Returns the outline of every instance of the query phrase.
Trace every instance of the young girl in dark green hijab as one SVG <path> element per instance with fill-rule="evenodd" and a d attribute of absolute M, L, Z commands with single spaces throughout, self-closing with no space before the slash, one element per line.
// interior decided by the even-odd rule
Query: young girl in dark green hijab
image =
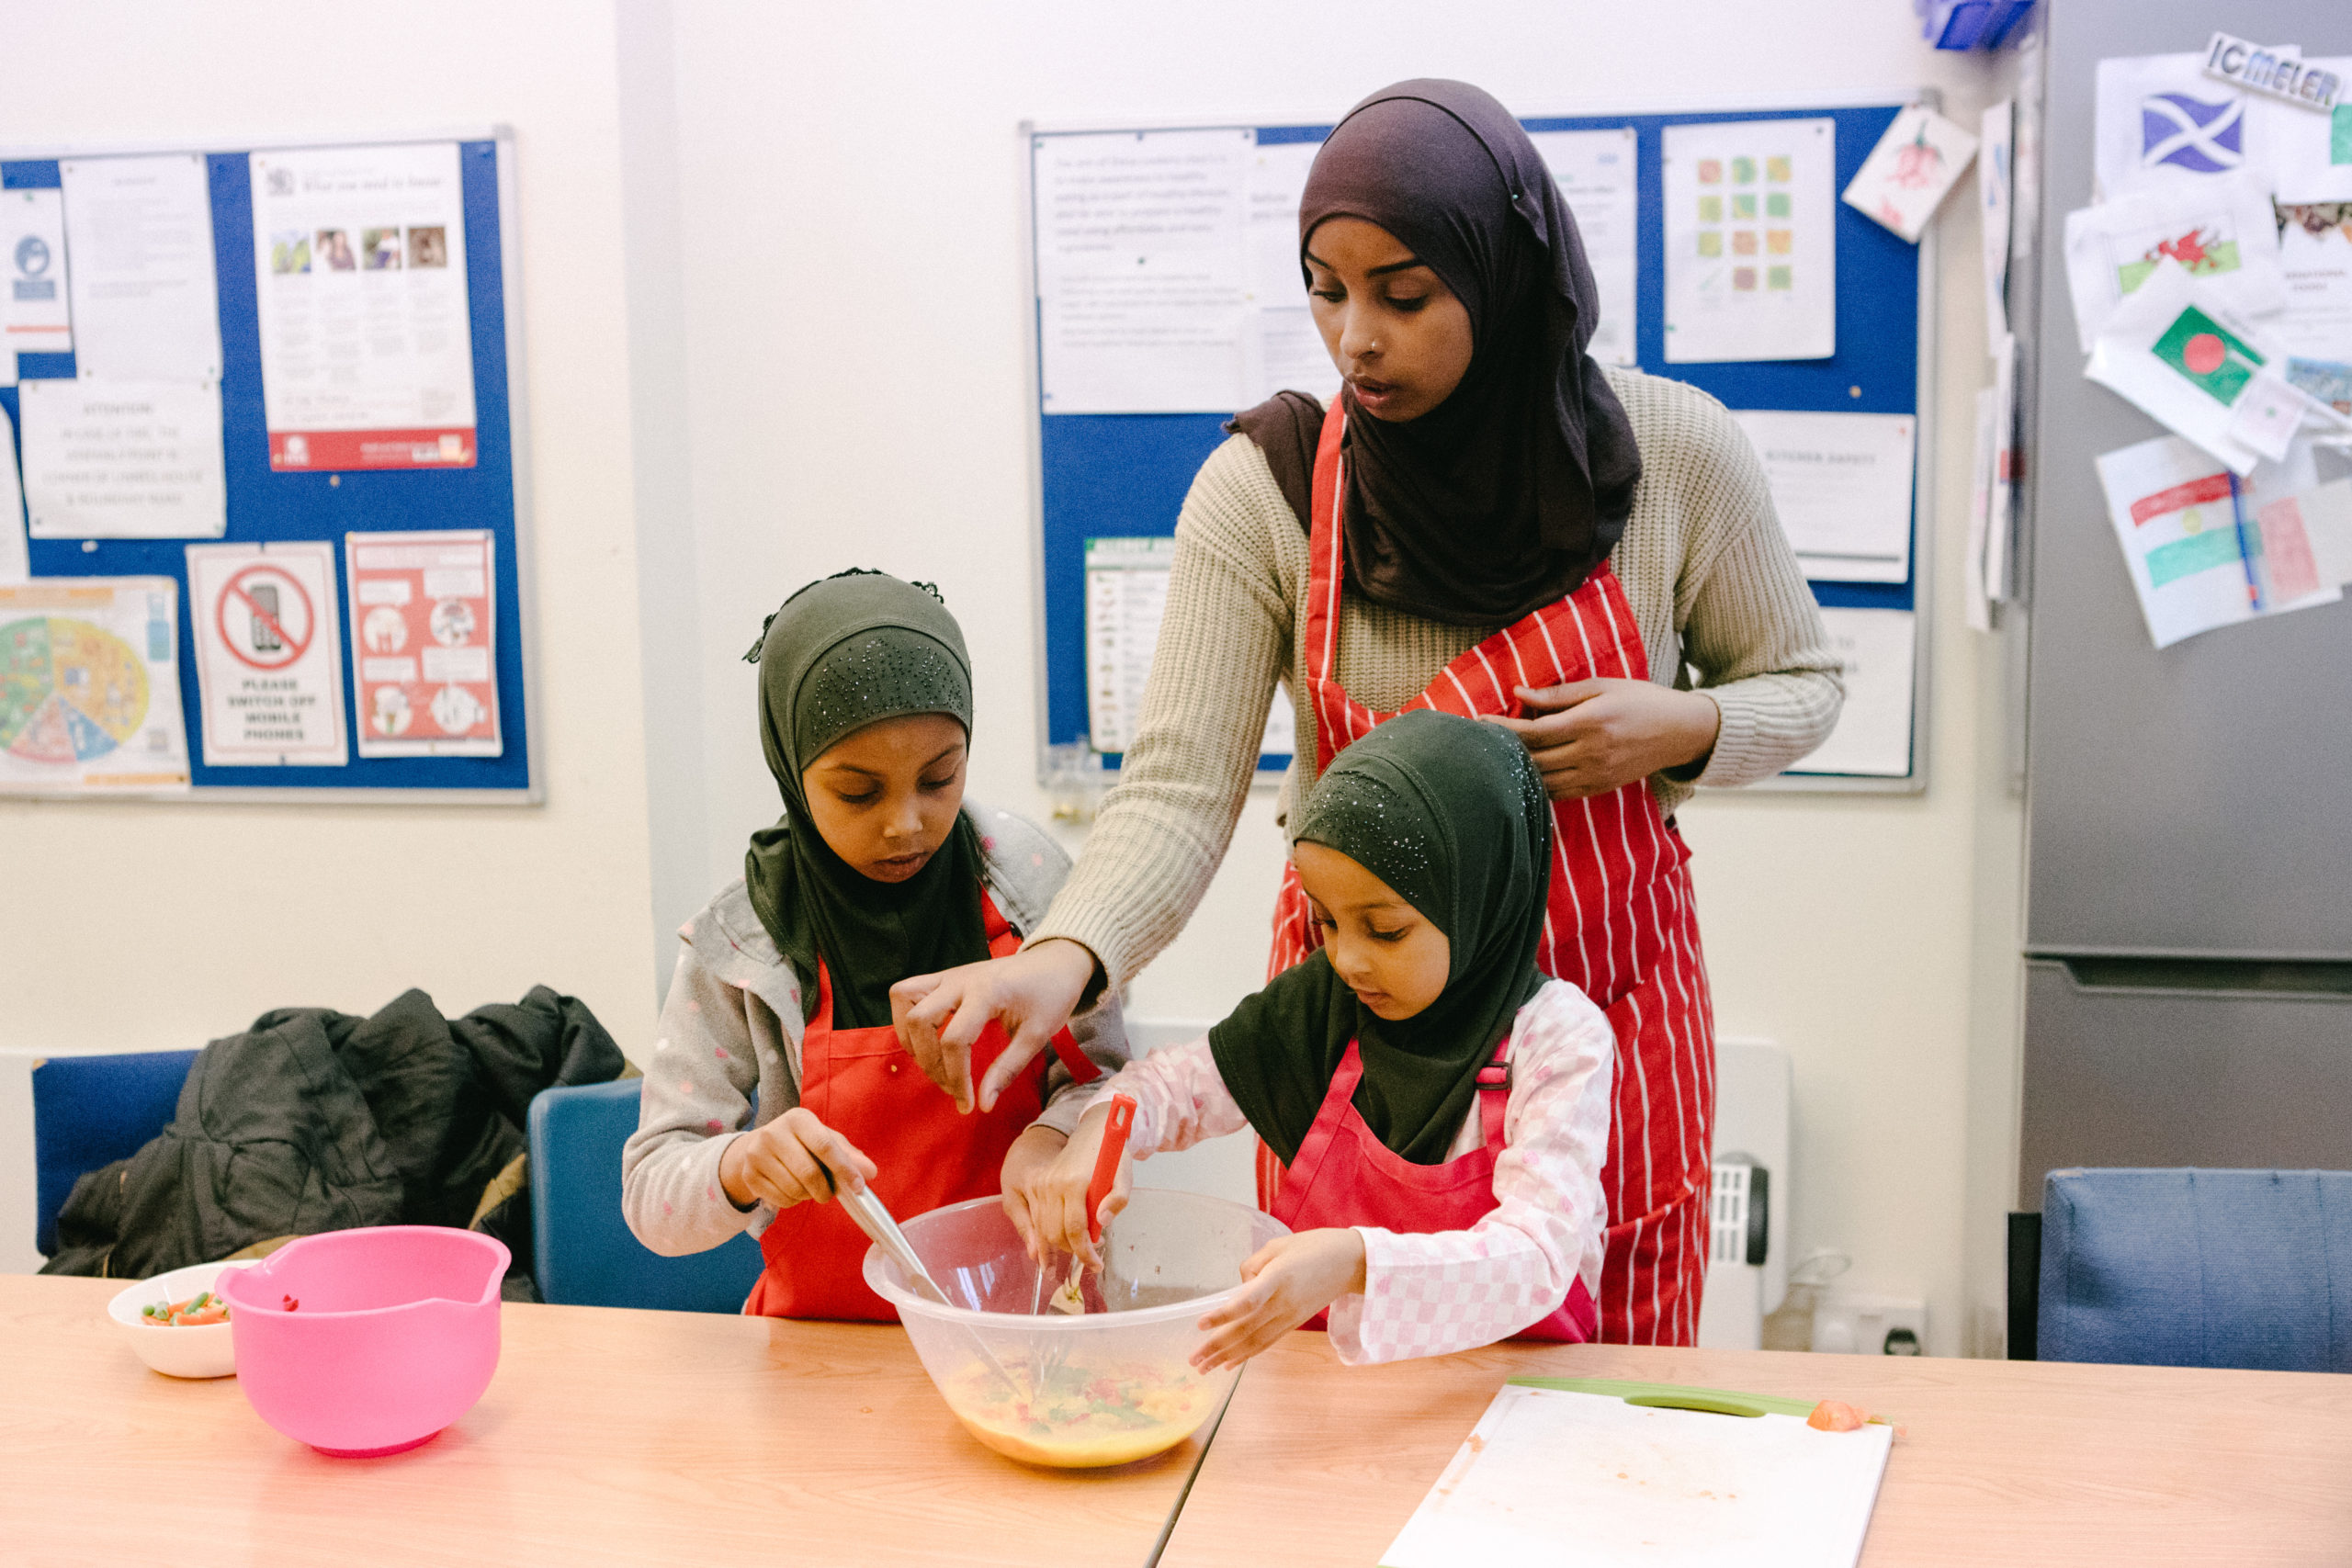
<path fill-rule="evenodd" d="M 859 1274 L 866 1239 L 830 1200 L 839 1188 L 870 1184 L 900 1218 L 999 1190 L 1000 1170 L 1016 1185 L 1045 1173 L 1102 1073 L 1126 1059 L 1114 1001 L 1078 1022 L 988 1111 L 964 1115 L 900 1047 L 892 1028 L 890 986 L 901 977 L 1012 953 L 1060 886 L 1069 860 L 1034 824 L 966 801 L 963 790 L 973 716 L 970 667 L 960 628 L 933 588 L 862 570 L 810 583 L 771 617 L 747 659 L 758 665 L 762 749 L 784 802 L 784 816 L 752 837 L 742 875 L 682 930 L 684 943 L 643 1085 L 639 1128 L 624 1149 L 624 1210 L 648 1247 L 670 1255 L 708 1249 L 748 1231 L 759 1239 L 765 1264 L 746 1310 L 783 1317 L 887 1318 L 893 1314 Z M 975 1066 L 1003 1049 L 1001 1032 L 983 1038 Z"/>
<path fill-rule="evenodd" d="M 1535 969 L 1551 857 L 1553 812 L 1527 749 L 1501 728 L 1427 709 L 1392 717 L 1339 754 L 1297 814 L 1294 855 L 1324 943 L 1193 1044 L 1161 1051 L 1121 1072 L 1105 1089 L 1137 1100 L 1128 1149 L 1138 1157 L 1250 1126 L 1287 1168 L 1271 1211 L 1295 1228 L 1243 1265 L 1244 1289 L 1200 1324 L 1210 1335 L 1193 1359 L 1204 1370 L 1247 1359 L 1325 1311 L 1340 1358 L 1353 1364 L 1445 1353 L 1513 1336 L 1584 1340 L 1594 1333 L 1604 1213 L 1600 1178 L 1608 1148 L 1614 1048 L 1611 1024 L 1582 991 Z M 1035 1231 L 1093 1264 L 1083 1205 L 1106 1111 L 1088 1112 L 1050 1177 L 1028 1195 Z M 1124 1164 L 1104 1216 L 1125 1205 L 1128 1176 Z"/>

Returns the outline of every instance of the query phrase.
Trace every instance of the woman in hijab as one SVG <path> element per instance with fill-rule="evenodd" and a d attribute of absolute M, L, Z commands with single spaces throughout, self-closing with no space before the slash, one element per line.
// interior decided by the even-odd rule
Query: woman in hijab
<path fill-rule="evenodd" d="M 1746 784 L 1787 768 L 1828 735 L 1842 700 L 1838 662 L 1773 510 L 1759 461 L 1728 412 L 1693 387 L 1590 360 L 1598 294 L 1572 214 L 1519 123 L 1490 96 L 1461 83 L 1422 80 L 1386 87 L 1351 109 L 1319 150 L 1301 204 L 1299 256 L 1310 308 L 1345 386 L 1330 408 L 1290 391 L 1240 415 L 1196 479 L 1178 523 L 1170 592 L 1136 741 L 1069 882 L 1021 955 L 901 983 L 902 1034 L 943 1085 L 969 1081 L 962 1053 L 991 1020 L 1017 1027 L 1014 1044 L 980 1086 L 980 1103 L 1087 997 L 1125 983 L 1175 936 L 1207 887 L 1245 800 L 1276 680 L 1289 685 L 1300 738 L 1286 804 L 1396 711 L 1427 706 L 1490 721 L 1524 743 L 1553 800 L 1555 829 L 1539 969 L 1587 992 L 1614 1027 L 1618 1068 L 1607 1174 L 1608 1249 L 1599 1288 L 1600 1338 L 1613 1342 L 1691 1343 L 1703 1279 L 1713 1108 L 1713 1018 L 1676 809 L 1698 784 Z M 1294 867 L 1277 901 L 1272 972 L 1295 965 L 1320 943 Z M 1261 1197 L 1273 1191 L 1287 1158 L 1272 1143 L 1259 1166 Z"/>
<path fill-rule="evenodd" d="M 1242 1290 L 1201 1322 L 1211 1333 L 1193 1359 L 1203 1371 L 1248 1359 L 1327 1308 L 1335 1350 L 1351 1364 L 1448 1353 L 1514 1336 L 1584 1342 L 1596 1331 L 1613 1038 L 1609 1022 L 1579 989 L 1539 972 L 1554 821 L 1544 786 L 1525 747 L 1500 728 L 1436 711 L 1403 713 L 1339 755 L 1297 816 L 1297 868 L 1322 944 L 1192 1045 L 1160 1051 L 1114 1077 L 1071 1139 L 1051 1178 L 1028 1193 L 1042 1242 L 1094 1260 L 1084 1207 L 1112 1093 L 1137 1101 L 1128 1147 L 1138 1157 L 1251 1126 L 1283 1162 L 1270 1210 L 1294 1229 L 1244 1263 Z M 1102 1217 L 1125 1203 L 1125 1162 Z"/>
<path fill-rule="evenodd" d="M 861 1279 L 865 1237 L 831 1200 L 838 1189 L 871 1187 L 901 1217 L 999 1190 L 1000 1173 L 1042 1178 L 1103 1071 L 1125 1060 L 1115 1004 L 1057 1036 L 983 1115 L 964 1116 L 924 1078 L 892 1031 L 889 986 L 909 974 L 1012 953 L 1060 885 L 1069 861 L 1029 822 L 967 803 L 963 791 L 973 709 L 969 665 L 960 628 L 933 589 L 861 570 L 810 583 L 771 617 L 747 659 L 758 665 L 760 736 L 786 814 L 751 839 L 744 872 L 689 923 L 641 1093 L 640 1126 L 623 1152 L 624 1211 L 634 1232 L 654 1252 L 678 1256 L 752 1233 L 766 1262 L 745 1309 L 763 1315 L 876 1319 L 894 1313 Z M 975 1055 L 993 1060 L 1005 1045 L 1000 1032 Z"/>

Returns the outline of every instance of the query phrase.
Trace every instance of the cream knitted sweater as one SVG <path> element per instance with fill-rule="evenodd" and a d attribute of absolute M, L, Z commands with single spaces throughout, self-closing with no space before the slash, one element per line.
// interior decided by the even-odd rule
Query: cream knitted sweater
<path fill-rule="evenodd" d="M 1135 740 L 1074 870 L 1030 941 L 1065 936 L 1091 949 L 1113 986 L 1125 984 L 1182 930 L 1223 857 L 1254 774 L 1258 745 L 1278 678 L 1301 707 L 1309 541 L 1254 442 L 1237 434 L 1210 455 L 1180 512 L 1170 587 Z M 1737 786 L 1771 775 L 1802 758 L 1829 734 L 1843 698 L 1839 665 L 1774 510 L 1760 464 L 1741 429 L 1718 401 L 1690 385 L 1624 369 L 1606 372 L 1631 420 L 1644 460 L 1631 513 L 1611 559 L 1634 609 L 1654 681 L 1707 693 L 1722 714 L 1717 743 L 1696 778 L 1655 774 L 1649 784 L 1668 814 L 1700 784 Z M 1452 660 L 1498 629 L 1440 623 L 1343 595 L 1336 675 L 1351 696 L 1377 711 L 1393 711 L 1426 687 Z M 1283 785 L 1283 807 L 1315 782 L 1312 714 L 1297 712 L 1303 749 Z"/>

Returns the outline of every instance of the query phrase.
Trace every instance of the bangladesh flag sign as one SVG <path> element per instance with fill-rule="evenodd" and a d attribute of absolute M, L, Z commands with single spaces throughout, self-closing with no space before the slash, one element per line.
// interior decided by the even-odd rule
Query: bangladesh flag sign
<path fill-rule="evenodd" d="M 2265 357 L 2194 306 L 2185 308 L 2153 345 L 2154 354 L 2177 373 L 2224 406 L 2233 406 Z"/>

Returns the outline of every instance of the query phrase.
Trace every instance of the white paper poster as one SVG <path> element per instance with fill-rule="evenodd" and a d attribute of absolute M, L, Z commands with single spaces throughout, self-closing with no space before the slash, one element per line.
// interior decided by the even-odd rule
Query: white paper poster
<path fill-rule="evenodd" d="M 199 152 L 145 156 L 67 159 L 60 163 L 71 276 L 77 372 L 82 378 L 105 381 L 218 381 L 221 362 L 214 250 L 207 163 Z"/>
<path fill-rule="evenodd" d="M 1174 553 L 1174 539 L 1163 536 L 1092 537 L 1085 543 L 1086 638 L 1089 742 L 1098 753 L 1124 753 L 1136 739 L 1145 690 L 1164 611 Z M 1277 689 L 1261 750 L 1262 755 L 1289 755 L 1295 744 L 1295 714 L 1290 701 Z"/>
<path fill-rule="evenodd" d="M 334 546 L 323 541 L 189 545 L 186 550 L 199 683 L 203 759 L 209 766 L 344 765 L 346 761 Z"/>
<path fill-rule="evenodd" d="M 2081 347 L 2088 354 L 2114 305 L 2139 287 L 2167 256 L 2202 283 L 2204 294 L 2247 316 L 2275 316 L 2288 302 L 2276 221 L 2270 199 L 2252 175 L 2238 174 L 2195 182 L 2151 187 L 2068 214 L 2064 229 L 2068 279 Z"/>
<path fill-rule="evenodd" d="M 1906 241 L 1916 243 L 1942 201 L 1973 158 L 1978 140 L 1960 126 L 1920 105 L 1900 110 L 1844 192 L 1841 199 Z"/>
<path fill-rule="evenodd" d="M 42 379 L 24 381 L 18 388 L 23 457 L 23 480 L 30 536 L 35 538 L 130 538 L 218 537 L 225 532 L 226 512 L 220 394 L 217 384 Z"/>
<path fill-rule="evenodd" d="M 1630 129 L 1535 132 L 1530 137 L 1572 210 L 1598 287 L 1600 318 L 1587 353 L 1599 364 L 1632 367 L 1637 357 L 1637 216 L 1636 132 Z"/>
<path fill-rule="evenodd" d="M 1963 585 L 1965 622 L 1973 631 L 1989 632 L 1992 628 L 1991 598 L 1986 577 L 1985 558 L 1996 456 L 1995 419 L 1996 389 L 1987 387 L 1976 393 L 1976 421 L 1972 472 L 1971 505 L 1963 560 Z"/>
<path fill-rule="evenodd" d="M 1836 353 L 1835 120 L 1805 118 L 1667 126 L 1663 134 L 1666 254 L 1666 359 L 1674 363 L 1826 358 Z"/>
<path fill-rule="evenodd" d="M 1306 177 L 1320 142 L 1275 142 L 1253 146 L 1249 161 L 1247 247 L 1249 311 L 1242 335 L 1244 385 L 1236 406 L 1251 406 L 1285 389 L 1305 391 L 1328 403 L 1342 383 L 1310 312 L 1299 253 L 1298 213 Z"/>
<path fill-rule="evenodd" d="M 1986 107 L 1982 116 L 1982 141 L 1976 164 L 1988 353 L 1998 353 L 2002 340 L 2009 334 L 2006 299 L 2011 237 L 2014 104 L 2008 99 Z"/>
<path fill-rule="evenodd" d="M 476 412 L 459 146 L 452 141 L 260 152 L 250 154 L 257 302 L 271 468 L 276 471 L 471 467 L 477 459 Z"/>
<path fill-rule="evenodd" d="M 2278 200 L 2287 203 L 2311 203 L 2352 200 L 2352 102 L 2340 97 L 2331 107 L 2322 110 L 2250 94 L 2245 111 Z M 2307 65 L 2333 73 L 2352 82 L 2352 55 L 2305 62 Z"/>
<path fill-rule="evenodd" d="M 2336 601 L 2340 592 L 2322 568 L 2299 511 L 2273 506 L 2310 487 L 2309 461 L 2240 479 L 2207 453 L 2179 437 L 2168 435 L 2100 457 L 2098 465 L 2113 526 L 2153 642 L 2159 649 L 2219 626 Z"/>
<path fill-rule="evenodd" d="M 1917 422 L 1911 415 L 1812 412 L 1734 411 L 1763 464 L 1776 511 L 1808 580 L 1902 581 L 1908 578 Z"/>
<path fill-rule="evenodd" d="M 185 791 L 189 782 L 177 660 L 177 584 L 169 578 L 123 577 L 98 579 L 48 578 L 0 587 L 0 794 L 150 794 Z"/>
<path fill-rule="evenodd" d="M 1836 726 L 1826 741 L 1790 770 L 1795 773 L 1904 778 L 1911 773 L 1915 614 L 1908 610 L 1825 607 L 1820 612 L 1830 647 L 1840 658 L 1846 696 Z"/>
<path fill-rule="evenodd" d="M 61 191 L 51 188 L 0 190 L 0 357 L 17 353 L 64 353 L 73 351 L 70 280 Z M 14 367 L 0 367 L 13 381 Z"/>
<path fill-rule="evenodd" d="M 2005 336 L 1994 355 L 1995 382 L 1992 388 L 1991 429 L 1992 446 L 1987 476 L 1987 526 L 1984 546 L 1984 578 L 1987 595 L 1997 603 L 2013 598 L 2013 555 L 2017 465 L 2016 339 Z"/>
<path fill-rule="evenodd" d="M 2109 312 L 2085 371 L 2241 474 L 2249 473 L 2263 456 L 2263 434 L 2238 423 L 2239 406 L 2272 357 L 2252 325 L 2199 290 L 2194 279 L 2167 256 L 2140 287 Z"/>
<path fill-rule="evenodd" d="M 2301 358 L 2345 364 L 2352 362 L 2352 202 L 2280 207 L 2279 261 L 2286 307 L 2273 327 L 2287 353 Z"/>
<path fill-rule="evenodd" d="M 1246 402 L 1244 336 L 1250 305 L 1247 236 L 1254 134 L 1247 129 L 1035 136 L 1032 144 L 1044 406 L 1047 413 L 1231 412 Z"/>
<path fill-rule="evenodd" d="M 29 576 L 28 550 L 13 425 L 5 408 L 0 408 L 0 583 L 22 581 Z"/>
<path fill-rule="evenodd" d="M 486 530 L 456 530 L 423 533 L 348 534 L 345 544 L 358 753 L 363 758 L 435 755 L 498 756 L 502 750 L 497 684 L 493 539 Z"/>
<path fill-rule="evenodd" d="M 2197 180 L 2245 168 L 2265 169 L 2259 129 L 2243 91 L 2204 74 L 2201 52 L 2101 60 L 2095 75 L 2095 159 L 2097 200 L 2111 200 L 2135 190 Z"/>

